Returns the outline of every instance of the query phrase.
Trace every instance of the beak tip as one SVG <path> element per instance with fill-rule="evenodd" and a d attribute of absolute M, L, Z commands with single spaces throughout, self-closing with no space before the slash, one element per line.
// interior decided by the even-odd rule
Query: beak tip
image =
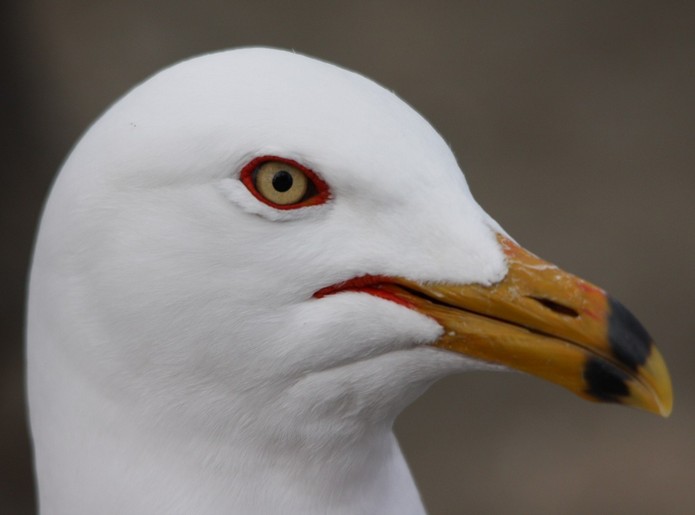
<path fill-rule="evenodd" d="M 661 406 L 661 408 L 660 415 L 664 418 L 669 418 L 672 412 L 672 405 L 667 405 L 669 406 Z"/>
<path fill-rule="evenodd" d="M 657 401 L 659 406 L 659 413 L 663 418 L 667 418 L 671 415 L 673 408 L 673 396 L 671 388 L 670 381 L 668 385 L 668 390 L 662 391 Z"/>
<path fill-rule="evenodd" d="M 621 365 L 632 371 L 635 375 L 630 374 L 629 386 L 630 398 L 627 403 L 665 417 L 669 416 L 672 410 L 673 398 L 671 379 L 663 357 L 644 327 L 627 308 L 611 296 L 607 296 L 609 308 L 608 325 L 608 338 L 613 355 Z"/>
<path fill-rule="evenodd" d="M 643 368 L 644 376 L 652 390 L 657 405 L 659 409 L 658 414 L 665 418 L 669 417 L 673 408 L 673 391 L 671 378 L 664 359 L 658 349 L 653 346 L 649 357 Z"/>

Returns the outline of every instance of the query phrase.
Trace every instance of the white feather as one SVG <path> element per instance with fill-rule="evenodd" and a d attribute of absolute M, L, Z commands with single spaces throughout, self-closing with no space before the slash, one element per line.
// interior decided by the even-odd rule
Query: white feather
<path fill-rule="evenodd" d="M 493 283 L 506 274 L 505 260 L 494 235 L 500 228 L 476 204 L 449 148 L 429 124 L 396 96 L 359 75 L 297 54 L 267 49 L 244 49 L 208 55 L 170 67 L 131 91 L 90 128 L 65 163 L 45 208 L 31 272 L 28 330 L 29 394 L 41 508 L 43 515 L 142 514 L 225 514 L 422 513 L 423 507 L 391 429 L 395 416 L 433 381 L 449 373 L 483 365 L 427 346 L 442 332 L 433 320 L 399 305 L 368 295 L 351 292 L 315 300 L 311 294 L 324 287 L 365 273 L 403 276 L 418 280 Z M 281 212 L 259 202 L 239 181 L 239 171 L 251 158 L 263 155 L 278 155 L 300 162 L 320 175 L 332 189 L 326 205 Z"/>

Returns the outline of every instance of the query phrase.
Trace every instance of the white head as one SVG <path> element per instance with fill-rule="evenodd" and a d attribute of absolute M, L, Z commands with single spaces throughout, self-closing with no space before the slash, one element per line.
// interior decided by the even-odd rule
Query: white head
<path fill-rule="evenodd" d="M 381 297 L 354 291 L 316 298 L 321 289 L 364 275 L 408 278 L 413 281 L 489 285 L 506 277 L 508 264 L 498 237 L 502 230 L 478 207 L 448 146 L 424 119 L 391 93 L 359 75 L 292 53 L 263 49 L 247 49 L 202 56 L 167 69 L 131 91 L 94 124 L 74 150 L 57 179 L 43 218 L 32 271 L 28 332 L 31 409 L 39 475 L 67 459 L 56 447 L 60 441 L 73 440 L 70 453 L 94 436 L 114 442 L 123 434 L 131 444 L 160 438 L 174 448 L 206 448 L 205 461 L 225 460 L 211 451 L 237 441 L 281 454 L 284 448 L 340 449 L 374 431 L 389 431 L 395 415 L 437 377 L 468 367 L 486 365 L 431 346 L 443 333 L 442 326 L 426 314 Z M 328 188 L 323 202 L 295 209 L 276 209 L 254 194 L 239 176 L 247 164 L 263 156 L 277 156 L 311 170 Z M 111 460 L 102 441 L 94 442 L 104 460 Z"/>
<path fill-rule="evenodd" d="M 219 415 L 225 417 L 226 400 L 246 392 L 276 394 L 311 375 L 373 356 L 433 342 L 442 330 L 433 321 L 416 312 L 372 296 L 357 294 L 312 298 L 320 288 L 366 274 L 409 277 L 415 280 L 492 283 L 502 278 L 507 268 L 491 221 L 472 199 L 451 151 L 429 124 L 397 97 L 359 75 L 291 53 L 264 49 L 250 49 L 205 56 L 167 69 L 126 95 L 92 127 L 69 158 L 56 184 L 43 223 L 33 282 L 60 292 L 60 300 L 33 297 L 39 308 L 58 312 L 52 331 L 79 327 L 80 337 L 54 343 L 81 366 L 74 371 L 119 396 L 129 392 L 141 402 L 173 408 L 179 416 L 200 393 L 216 393 L 221 402 Z M 328 184 L 331 198 L 325 204 L 292 210 L 276 210 L 255 198 L 238 178 L 243 166 L 258 156 L 282 156 L 308 166 Z M 402 373 L 385 367 L 370 383 L 393 384 L 392 374 Z M 50 269 L 43 271 L 42 262 L 50 254 Z M 422 379 L 410 369 L 404 378 Z"/>

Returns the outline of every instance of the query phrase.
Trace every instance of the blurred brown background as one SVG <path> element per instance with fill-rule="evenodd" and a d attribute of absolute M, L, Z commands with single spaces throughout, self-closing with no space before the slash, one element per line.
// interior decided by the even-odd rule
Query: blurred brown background
<path fill-rule="evenodd" d="M 602 514 L 695 514 L 695 316 L 692 312 L 695 293 L 695 169 L 695 14 L 692 2 L 581 1 L 419 2 L 240 1 L 204 0 L 185 2 L 24 0 L 0 6 L 3 76 L 0 87 L 3 166 L 0 209 L 3 244 L 0 345 L 0 514 L 34 513 L 32 476 L 23 397 L 22 327 L 25 282 L 34 230 L 50 181 L 71 146 L 94 118 L 130 87 L 166 65 L 198 53 L 250 44 L 292 48 L 361 72 L 393 90 L 428 118 L 451 144 L 480 203 L 526 247 L 611 291 L 635 312 L 658 341 L 672 371 L 676 396 L 675 411 L 668 421 L 633 410 L 585 403 L 556 387 L 518 374 L 474 374 L 452 378 L 435 386 L 397 421 L 397 431 L 431 514 L 467 513 Z"/>

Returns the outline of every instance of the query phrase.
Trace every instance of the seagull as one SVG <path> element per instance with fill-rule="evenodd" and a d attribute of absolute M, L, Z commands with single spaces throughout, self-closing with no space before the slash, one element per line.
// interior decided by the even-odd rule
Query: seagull
<path fill-rule="evenodd" d="M 396 416 L 440 377 L 471 370 L 517 369 L 550 381 L 588 399 L 631 406 L 667 416 L 673 403 L 667 366 L 645 329 L 623 305 L 602 290 L 525 251 L 477 204 L 449 147 L 427 121 L 391 92 L 354 72 L 291 52 L 261 47 L 211 53 L 167 68 L 127 93 L 86 132 L 66 161 L 53 186 L 41 220 L 31 270 L 27 326 L 28 391 L 40 510 L 43 515 L 144 514 L 423 514 L 423 503 L 392 430 Z"/>

